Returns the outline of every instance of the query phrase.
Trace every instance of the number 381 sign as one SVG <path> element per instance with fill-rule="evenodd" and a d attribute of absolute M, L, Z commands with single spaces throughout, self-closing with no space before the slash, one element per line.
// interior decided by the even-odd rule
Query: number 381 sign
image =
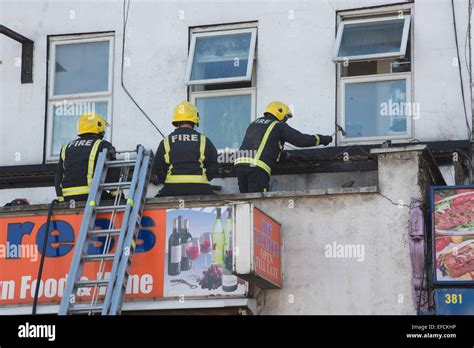
<path fill-rule="evenodd" d="M 435 289 L 436 313 L 438 315 L 474 315 L 474 289 L 468 289 L 453 288 L 449 289 Z"/>

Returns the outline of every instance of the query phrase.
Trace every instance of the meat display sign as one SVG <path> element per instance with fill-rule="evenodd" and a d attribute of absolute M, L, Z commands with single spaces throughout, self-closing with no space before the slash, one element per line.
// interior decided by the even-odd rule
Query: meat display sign
<path fill-rule="evenodd" d="M 434 279 L 436 283 L 457 283 L 474 284 L 474 186 L 432 187 L 432 220 L 434 259 Z"/>

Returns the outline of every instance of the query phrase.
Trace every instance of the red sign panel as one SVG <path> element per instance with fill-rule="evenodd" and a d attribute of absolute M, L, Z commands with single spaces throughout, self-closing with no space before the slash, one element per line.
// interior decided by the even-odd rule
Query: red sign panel
<path fill-rule="evenodd" d="M 280 224 L 268 216 L 258 209 L 254 207 L 254 265 L 256 275 L 264 279 L 278 287 L 282 287 L 281 251 L 281 237 Z"/>

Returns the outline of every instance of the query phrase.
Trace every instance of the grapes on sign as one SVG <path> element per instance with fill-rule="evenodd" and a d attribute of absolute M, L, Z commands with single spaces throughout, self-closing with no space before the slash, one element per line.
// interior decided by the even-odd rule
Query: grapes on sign
<path fill-rule="evenodd" d="M 222 285 L 222 272 L 219 266 L 215 265 L 211 265 L 211 266 L 207 271 L 203 271 L 203 277 L 200 279 L 199 284 L 200 284 L 202 289 L 205 289 L 214 290 L 218 288 Z"/>

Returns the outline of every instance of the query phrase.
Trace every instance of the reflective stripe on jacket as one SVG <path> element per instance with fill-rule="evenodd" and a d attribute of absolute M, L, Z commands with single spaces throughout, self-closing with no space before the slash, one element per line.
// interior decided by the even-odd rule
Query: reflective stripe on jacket
<path fill-rule="evenodd" d="M 61 150 L 60 157 L 58 164 L 55 180 L 56 191 L 59 201 L 64 200 L 64 197 L 88 194 L 92 183 L 95 167 L 99 153 L 105 148 L 113 148 L 110 143 L 101 139 L 95 135 L 90 134 L 86 134 L 63 146 Z"/>
<path fill-rule="evenodd" d="M 267 115 L 257 119 L 248 126 L 243 142 L 236 155 L 235 165 L 255 166 L 261 168 L 270 175 L 279 160 L 284 147 L 285 141 L 297 147 L 310 147 L 319 145 L 319 135 L 304 134 L 294 129 L 284 122 L 280 122 L 273 115 Z"/>
<path fill-rule="evenodd" d="M 153 168 L 155 173 L 158 177 L 159 182 L 167 184 L 208 184 L 211 179 L 217 176 L 217 151 L 212 143 L 208 138 L 196 131 L 190 128 L 178 128 L 161 142 L 157 150 Z"/>
<path fill-rule="evenodd" d="M 255 157 L 237 157 L 234 164 L 247 164 L 256 166 L 261 168 L 266 171 L 271 176 L 271 168 L 264 162 L 260 160 L 263 151 L 268 141 L 269 136 L 276 125 L 280 121 L 272 121 L 266 130 L 255 155 Z M 280 153 L 282 148 L 280 143 L 279 145 Z"/>
<path fill-rule="evenodd" d="M 165 181 L 166 184 L 173 183 L 200 183 L 207 184 L 209 183 L 208 179 L 206 175 L 206 170 L 204 167 L 205 153 L 206 137 L 203 135 L 199 135 L 199 157 L 198 161 L 201 174 L 194 175 L 190 174 L 175 174 L 176 170 L 173 169 L 173 165 L 170 161 L 170 155 L 171 149 L 169 140 L 169 136 L 164 139 L 164 144 L 165 152 L 164 159 L 165 157 L 165 162 L 169 167 Z M 188 138 L 191 139 L 191 137 Z"/>

